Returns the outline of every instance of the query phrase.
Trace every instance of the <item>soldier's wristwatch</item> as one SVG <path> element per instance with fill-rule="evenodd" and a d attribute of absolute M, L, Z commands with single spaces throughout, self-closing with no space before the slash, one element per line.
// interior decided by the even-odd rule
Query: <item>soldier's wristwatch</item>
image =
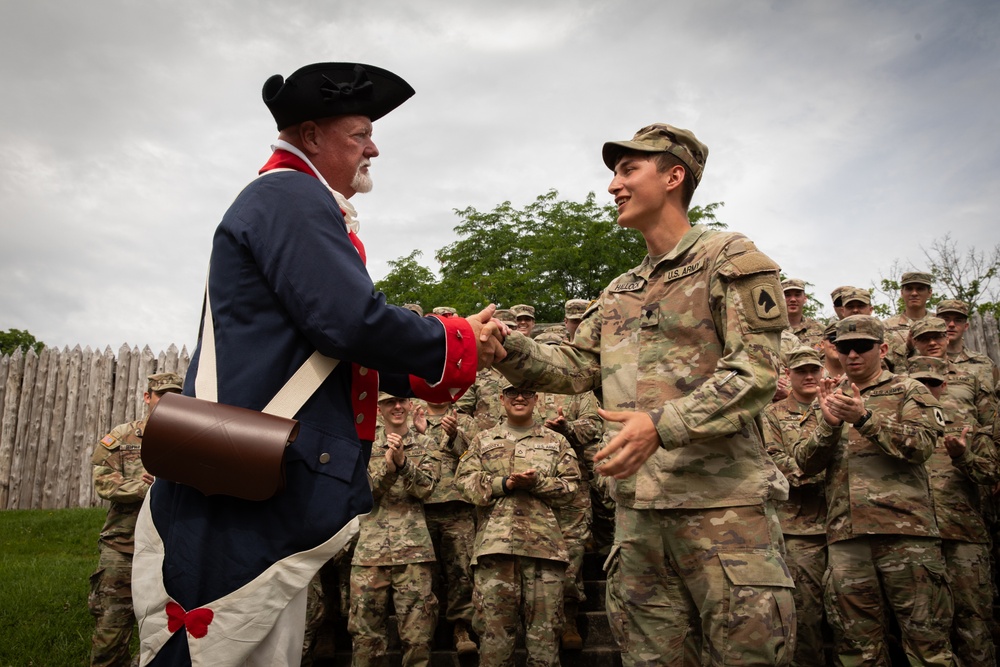
<path fill-rule="evenodd" d="M 858 421 L 853 424 L 854 428 L 859 429 L 861 428 L 868 422 L 872 415 L 872 412 L 869 408 L 866 412 Z"/>

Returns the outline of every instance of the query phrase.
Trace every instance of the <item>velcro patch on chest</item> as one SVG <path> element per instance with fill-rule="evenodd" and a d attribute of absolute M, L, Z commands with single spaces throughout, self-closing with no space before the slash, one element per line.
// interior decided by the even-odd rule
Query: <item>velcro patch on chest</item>
<path fill-rule="evenodd" d="M 868 394 L 868 396 L 873 397 L 894 395 L 899 394 L 903 394 L 905 390 L 903 386 L 897 386 L 891 388 L 873 391 Z"/>
<path fill-rule="evenodd" d="M 701 270 L 705 265 L 705 259 L 703 258 L 695 262 L 682 266 L 674 268 L 664 273 L 663 278 L 663 282 L 668 282 L 689 276 Z"/>
<path fill-rule="evenodd" d="M 497 441 L 482 445 L 480 449 L 481 453 L 485 454 L 492 451 L 497 449 L 501 449 L 505 447 L 506 443 L 505 441 Z"/>
<path fill-rule="evenodd" d="M 553 451 L 558 452 L 560 448 L 557 443 L 540 443 L 533 445 L 533 449 L 540 450 Z"/>
<path fill-rule="evenodd" d="M 646 283 L 645 279 L 637 277 L 632 277 L 628 279 L 622 279 L 612 285 L 609 291 L 612 292 L 630 292 L 642 289 Z"/>

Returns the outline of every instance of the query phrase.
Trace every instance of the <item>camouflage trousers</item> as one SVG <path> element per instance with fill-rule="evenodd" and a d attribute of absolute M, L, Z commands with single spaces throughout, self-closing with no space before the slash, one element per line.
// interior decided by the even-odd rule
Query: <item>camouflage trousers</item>
<path fill-rule="evenodd" d="M 461 621 L 471 624 L 473 615 L 472 594 L 473 588 L 471 558 L 475 532 L 474 505 L 459 501 L 424 505 L 424 510 L 427 527 L 434 545 L 437 558 L 437 565 L 444 579 L 447 600 L 446 617 L 450 622 Z"/>
<path fill-rule="evenodd" d="M 961 665 L 996 665 L 992 630 L 993 624 L 993 595 L 989 549 L 989 545 L 947 540 L 943 540 L 942 546 L 947 566 L 948 579 L 954 602 L 954 621 L 951 628 L 951 639 L 954 653 Z"/>
<path fill-rule="evenodd" d="M 796 647 L 792 665 L 799 666 L 811 666 L 824 659 L 824 624 L 823 579 L 827 566 L 826 535 L 785 535 L 784 537 L 785 545 L 785 561 L 795 583 L 795 589 L 793 593 L 796 615 Z"/>
<path fill-rule="evenodd" d="M 514 667 L 514 649 L 519 627 L 519 616 L 523 618 L 525 643 L 527 655 L 526 667 L 547 667 L 559 665 L 559 636 L 562 626 L 564 563 L 540 558 L 494 554 L 479 557 L 474 572 L 475 576 L 474 603 L 475 608 L 474 629 L 480 635 L 479 667 Z"/>
<path fill-rule="evenodd" d="M 795 647 L 795 621 L 792 580 L 782 558 L 782 537 L 774 508 L 764 504 L 755 506 L 682 510 L 639 510 L 617 506 L 616 539 L 606 563 L 608 617 L 626 667 L 651 667 L 665 665 L 788 665 Z"/>
<path fill-rule="evenodd" d="M 416 563 L 388 566 L 351 566 L 351 601 L 348 629 L 352 636 L 352 665 L 356 667 L 371 667 L 387 665 L 388 642 L 387 638 L 388 604 L 391 590 L 402 651 L 402 666 L 407 667 L 426 667 L 430 663 L 431 645 L 438 615 L 438 603 L 433 591 L 434 563 Z"/>
<path fill-rule="evenodd" d="M 952 600 L 945 576 L 945 564 L 940 539 L 893 535 L 878 535 L 841 541 L 828 545 L 828 566 L 824 582 L 824 599 L 828 618 L 834 632 L 834 650 L 837 664 L 847 667 L 890 664 L 887 642 L 890 608 L 900 628 L 903 647 L 911 664 L 932 665 L 953 665 L 953 658 L 948 631 L 952 623 Z"/>
<path fill-rule="evenodd" d="M 95 617 L 96 625 L 92 639 L 91 666 L 111 666 L 122 667 L 132 664 L 138 664 L 138 655 L 133 659 L 130 654 L 130 644 L 136 619 L 133 612 L 131 584 L 132 555 L 121 553 L 101 543 L 98 568 L 91 576 L 88 604 L 91 614 Z"/>
<path fill-rule="evenodd" d="M 554 510 L 568 550 L 569 559 L 564 578 L 564 598 L 568 601 L 582 602 L 586 600 L 582 576 L 582 566 L 587 543 L 591 536 L 591 523 L 592 519 L 589 486 L 581 483 L 573 501 L 568 505 Z"/>

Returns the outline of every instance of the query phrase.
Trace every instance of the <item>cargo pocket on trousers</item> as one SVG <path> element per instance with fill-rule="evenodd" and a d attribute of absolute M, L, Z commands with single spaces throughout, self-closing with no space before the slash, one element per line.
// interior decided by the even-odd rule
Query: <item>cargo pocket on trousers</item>
<path fill-rule="evenodd" d="M 622 590 L 622 585 L 620 569 L 620 544 L 614 544 L 604 564 L 603 568 L 606 574 L 606 603 L 608 619 L 612 635 L 619 649 L 623 652 L 628 652 L 629 647 L 625 606 L 629 602 L 626 592 Z"/>
<path fill-rule="evenodd" d="M 794 652 L 796 633 L 792 592 L 794 583 L 783 561 L 777 553 L 767 552 L 720 553 L 721 564 L 729 583 L 729 614 L 724 663 L 729 664 L 734 660 L 746 659 L 753 654 L 764 664 L 785 664 Z"/>
<path fill-rule="evenodd" d="M 88 605 L 90 612 L 95 618 L 99 618 L 104 612 L 103 597 L 99 588 L 106 568 L 99 568 L 89 577 L 90 589 L 88 600 Z"/>

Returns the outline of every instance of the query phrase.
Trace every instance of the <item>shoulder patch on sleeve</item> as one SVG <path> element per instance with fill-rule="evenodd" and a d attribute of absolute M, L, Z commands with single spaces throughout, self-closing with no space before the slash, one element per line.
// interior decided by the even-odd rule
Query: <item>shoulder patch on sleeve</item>
<path fill-rule="evenodd" d="M 119 442 L 115 436 L 110 433 L 100 440 L 100 444 L 106 448 L 110 450 L 116 449 L 119 445 Z"/>
<path fill-rule="evenodd" d="M 734 279 L 765 272 L 773 272 L 777 275 L 780 268 L 774 261 L 762 252 L 755 250 L 734 256 L 729 255 L 727 246 L 727 261 L 719 270 L 720 274 L 730 279 Z"/>
<path fill-rule="evenodd" d="M 942 428 L 946 427 L 946 422 L 942 410 L 937 407 L 933 408 L 934 417 L 936 421 Z"/>

